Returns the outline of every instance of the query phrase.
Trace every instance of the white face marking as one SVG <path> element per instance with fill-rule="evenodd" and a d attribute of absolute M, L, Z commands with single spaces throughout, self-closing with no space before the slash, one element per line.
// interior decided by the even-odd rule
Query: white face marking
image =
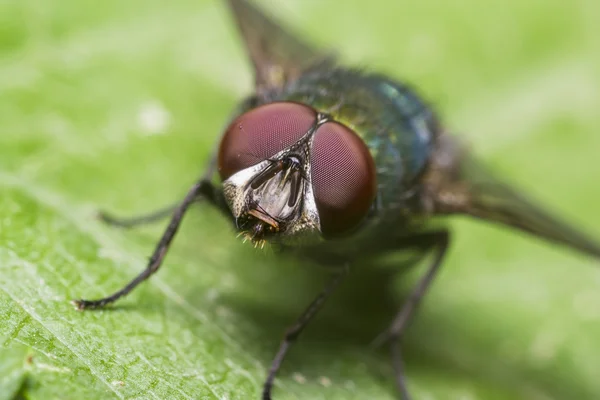
<path fill-rule="evenodd" d="M 226 201 L 233 215 L 236 219 L 248 217 L 248 204 L 254 204 L 257 210 L 280 222 L 281 229 L 271 236 L 273 240 L 292 244 L 296 242 L 317 242 L 322 240 L 319 215 L 316 206 L 310 178 L 310 168 L 303 168 L 299 170 L 282 169 L 260 185 L 253 188 L 251 185 L 253 181 L 276 161 L 266 160 L 261 162 L 236 173 L 223 182 L 223 190 Z M 286 149 L 274 156 L 273 160 L 283 159 L 290 149 Z M 297 178 L 300 182 L 295 195 L 293 174 L 298 174 Z M 290 197 L 297 197 L 297 200 L 290 201 Z M 299 177 L 302 172 L 305 178 Z"/>

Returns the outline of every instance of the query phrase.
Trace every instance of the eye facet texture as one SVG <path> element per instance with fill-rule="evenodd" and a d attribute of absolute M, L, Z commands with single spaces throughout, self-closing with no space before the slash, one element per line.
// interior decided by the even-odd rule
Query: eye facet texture
<path fill-rule="evenodd" d="M 238 172 L 273 156 L 277 153 L 293 144 L 309 131 L 316 121 L 316 113 L 312 108 L 297 103 L 287 102 L 279 102 L 264 105 L 251 110 L 237 117 L 228 127 L 222 139 L 218 154 L 218 166 L 220 175 L 223 180 Z"/>
<path fill-rule="evenodd" d="M 321 222 L 321 229 L 324 235 L 333 236 L 343 233 L 355 226 L 366 216 L 375 197 L 376 191 L 376 169 L 372 157 L 362 139 L 350 129 L 345 126 L 335 122 L 327 122 L 316 130 L 311 152 L 311 173 L 315 199 Z"/>

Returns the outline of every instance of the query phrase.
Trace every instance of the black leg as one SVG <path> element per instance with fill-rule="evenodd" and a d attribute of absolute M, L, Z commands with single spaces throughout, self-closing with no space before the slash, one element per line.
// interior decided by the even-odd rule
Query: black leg
<path fill-rule="evenodd" d="M 407 389 L 406 382 L 401 354 L 400 340 L 409 322 L 414 315 L 420 301 L 428 289 L 441 265 L 449 244 L 449 232 L 445 230 L 423 233 L 407 238 L 407 242 L 402 244 L 408 247 L 415 246 L 435 249 L 434 258 L 423 277 L 419 281 L 402 307 L 395 317 L 388 329 L 375 340 L 375 343 L 380 344 L 384 342 L 390 342 L 393 364 L 396 376 L 396 382 L 402 399 L 409 400 L 410 396 Z"/>
<path fill-rule="evenodd" d="M 186 212 L 191 204 L 201 198 L 208 199 L 211 203 L 215 203 L 215 189 L 209 181 L 201 180 L 194 185 L 185 197 L 183 201 L 175 208 L 171 220 L 162 237 L 155 249 L 146 268 L 123 288 L 109 296 L 98 300 L 74 300 L 73 303 L 79 310 L 100 308 L 114 302 L 120 298 L 126 295 L 141 283 L 147 279 L 159 269 L 174 237 Z"/>
<path fill-rule="evenodd" d="M 109 225 L 124 228 L 130 228 L 135 226 L 147 224 L 155 222 L 167 217 L 173 213 L 179 204 L 177 203 L 146 214 L 132 217 L 122 218 L 116 217 L 106 212 L 100 211 L 97 216 L 101 221 Z"/>
<path fill-rule="evenodd" d="M 99 211 L 96 218 L 109 225 L 122 228 L 128 228 L 151 223 L 158 221 L 172 215 L 180 204 L 179 202 L 145 214 L 131 217 L 120 218 L 103 211 Z M 216 151 L 213 152 L 206 168 L 199 181 L 210 181 L 216 170 Z"/>
<path fill-rule="evenodd" d="M 406 384 L 405 380 L 404 367 L 399 340 L 392 340 L 390 344 L 391 348 L 391 352 L 393 367 L 396 374 L 396 382 L 398 390 L 402 399 L 405 400 L 409 400 L 410 398 Z"/>
<path fill-rule="evenodd" d="M 271 393 L 275 377 L 293 341 L 295 341 L 303 330 L 322 307 L 324 303 L 341 282 L 348 272 L 348 267 L 345 266 L 333 276 L 326 286 L 306 309 L 303 313 L 292 326 L 288 328 L 281 343 L 278 351 L 272 363 L 267 377 L 263 386 L 262 400 L 271 400 Z"/>

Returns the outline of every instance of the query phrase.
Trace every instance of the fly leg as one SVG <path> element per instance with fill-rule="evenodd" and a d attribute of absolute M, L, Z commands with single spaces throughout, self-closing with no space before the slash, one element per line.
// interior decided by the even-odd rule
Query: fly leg
<path fill-rule="evenodd" d="M 175 209 L 172 215 L 171 220 L 156 247 L 145 269 L 125 286 L 111 295 L 101 299 L 93 300 L 83 300 L 85 299 L 74 300 L 73 303 L 79 310 L 100 308 L 112 303 L 131 292 L 134 288 L 147 279 L 159 269 L 174 237 L 177 232 L 182 220 L 190 205 L 201 199 L 207 200 L 212 204 L 222 208 L 217 189 L 207 180 L 202 179 L 193 185 L 185 197 Z"/>
<path fill-rule="evenodd" d="M 271 400 L 271 393 L 275 377 L 291 345 L 297 338 L 303 330 L 322 307 L 325 302 L 341 282 L 348 272 L 348 266 L 344 266 L 341 270 L 336 272 L 325 287 L 305 310 L 301 316 L 297 319 L 295 323 L 286 330 L 284 337 L 280 345 L 278 352 L 273 360 L 263 387 L 262 400 Z"/>
<path fill-rule="evenodd" d="M 97 218 L 109 225 L 122 228 L 129 228 L 141 225 L 143 225 L 155 222 L 167 217 L 173 213 L 179 204 L 177 203 L 165 207 L 151 212 L 147 214 L 124 218 L 116 217 L 111 214 L 102 211 L 98 212 Z"/>
<path fill-rule="evenodd" d="M 446 230 L 418 234 L 410 237 L 406 241 L 407 248 L 416 246 L 425 248 L 434 249 L 434 258 L 422 278 L 421 278 L 400 310 L 396 315 L 389 328 L 378 337 L 375 341 L 376 345 L 385 342 L 390 342 L 391 351 L 391 355 L 396 377 L 396 384 L 403 400 L 409 400 L 410 396 L 407 389 L 400 344 L 401 339 L 409 322 L 415 313 L 420 301 L 429 288 L 440 266 L 448 248 L 450 233 Z"/>
<path fill-rule="evenodd" d="M 99 211 L 97 215 L 98 219 L 109 225 L 122 228 L 130 228 L 141 225 L 149 224 L 163 219 L 173 214 L 179 205 L 179 201 L 177 203 L 152 211 L 146 214 L 122 218 L 116 217 L 110 213 Z M 215 173 L 216 167 L 216 151 L 214 151 L 212 156 L 205 171 L 201 176 L 200 181 L 207 181 L 209 182 Z"/>

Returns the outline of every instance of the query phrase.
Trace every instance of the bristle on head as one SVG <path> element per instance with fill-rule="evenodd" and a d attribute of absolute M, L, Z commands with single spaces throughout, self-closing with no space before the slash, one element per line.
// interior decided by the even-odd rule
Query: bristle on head
<path fill-rule="evenodd" d="M 240 237 L 241 236 L 243 237 L 242 242 L 245 243 L 249 240 L 254 246 L 254 248 L 257 248 L 264 249 L 264 248 L 266 244 L 266 240 L 262 239 L 258 239 L 254 236 L 252 232 L 246 231 L 240 231 L 236 237 Z"/>

